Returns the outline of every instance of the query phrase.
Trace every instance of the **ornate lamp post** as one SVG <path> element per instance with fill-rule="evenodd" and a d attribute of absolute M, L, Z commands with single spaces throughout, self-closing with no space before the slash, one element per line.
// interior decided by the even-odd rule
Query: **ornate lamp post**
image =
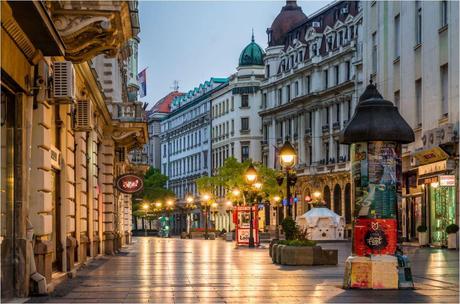
<path fill-rule="evenodd" d="M 282 147 L 281 146 L 279 157 L 281 167 L 285 169 L 286 173 L 286 195 L 288 207 L 288 216 L 292 218 L 292 206 L 290 200 L 291 198 L 290 187 L 295 185 L 296 181 L 297 181 L 297 177 L 294 173 L 290 173 L 290 170 L 296 165 L 297 154 L 294 148 L 287 139 Z M 282 184 L 282 179 L 279 179 L 281 182 Z"/>
<path fill-rule="evenodd" d="M 395 254 L 397 238 L 397 193 L 401 191 L 401 144 L 414 142 L 414 133 L 412 129 L 400 115 L 397 108 L 389 101 L 385 101 L 371 81 L 360 98 L 354 114 L 350 122 L 340 135 L 340 143 L 351 145 L 352 182 L 354 189 L 355 199 L 352 255 L 360 256 L 362 260 L 371 255 L 386 255 L 387 260 L 372 260 L 373 265 L 378 262 L 379 267 L 371 266 L 370 273 L 377 269 L 393 269 L 382 276 L 378 273 L 365 274 L 372 276 L 372 285 L 359 282 L 354 282 L 349 274 L 355 270 L 354 256 L 348 258 L 345 274 L 346 287 L 365 288 L 382 288 L 378 286 L 389 288 L 397 288 L 398 276 L 397 267 L 388 267 L 385 263 L 391 261 L 397 265 Z"/>
<path fill-rule="evenodd" d="M 192 203 L 194 203 L 194 199 L 192 195 L 188 195 L 186 198 L 186 203 L 185 207 L 186 211 L 186 229 L 187 235 L 190 235 L 191 215 L 191 211 L 197 207 Z"/>
<path fill-rule="evenodd" d="M 245 178 L 246 182 L 250 187 L 255 186 L 257 179 L 257 172 L 254 166 L 251 164 L 247 169 L 245 173 Z M 252 203 L 252 199 L 249 200 L 250 214 L 250 225 L 249 230 L 250 228 L 249 237 L 249 242 L 248 246 L 249 248 L 253 248 L 255 247 L 253 231 L 253 216 Z"/>
<path fill-rule="evenodd" d="M 281 201 L 281 197 L 277 195 L 276 194 L 273 199 L 275 203 L 276 213 L 275 223 L 276 227 L 275 233 L 275 237 L 278 241 L 279 237 L 279 224 L 280 226 L 279 219 L 279 202 Z"/>
<path fill-rule="evenodd" d="M 231 214 L 233 207 L 233 203 L 230 201 L 226 201 L 226 211 L 228 218 L 228 228 L 227 233 L 232 233 L 230 232 L 231 230 Z"/>
<path fill-rule="evenodd" d="M 142 207 L 144 211 L 144 215 L 145 214 L 143 221 L 144 231 L 145 236 L 147 236 L 147 231 L 145 223 L 146 215 L 147 217 L 147 212 L 149 208 L 149 206 L 146 202 L 145 205 L 144 203 Z"/>
<path fill-rule="evenodd" d="M 204 194 L 202 197 L 203 203 L 204 201 L 205 213 L 205 239 L 208 239 L 208 217 L 209 211 L 208 213 L 209 206 L 209 202 L 210 198 L 211 198 L 209 194 Z"/>

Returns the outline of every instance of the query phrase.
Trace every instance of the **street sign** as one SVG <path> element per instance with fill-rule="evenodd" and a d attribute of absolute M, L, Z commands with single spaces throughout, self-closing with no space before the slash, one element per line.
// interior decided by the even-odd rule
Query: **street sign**
<path fill-rule="evenodd" d="M 136 175 L 131 173 L 127 173 L 122 175 L 117 178 L 116 183 L 116 188 L 120 191 L 126 194 L 132 194 L 142 190 L 143 188 L 143 179 L 140 177 Z"/>

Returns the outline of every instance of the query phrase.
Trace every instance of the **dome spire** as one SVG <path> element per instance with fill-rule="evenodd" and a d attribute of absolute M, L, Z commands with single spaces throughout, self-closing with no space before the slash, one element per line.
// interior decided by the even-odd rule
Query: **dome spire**
<path fill-rule="evenodd" d="M 254 35 L 254 30 L 252 27 L 252 31 L 251 42 L 255 42 Z"/>

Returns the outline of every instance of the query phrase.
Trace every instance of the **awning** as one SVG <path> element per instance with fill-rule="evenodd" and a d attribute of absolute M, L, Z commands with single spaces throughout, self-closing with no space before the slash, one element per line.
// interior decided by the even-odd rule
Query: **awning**
<path fill-rule="evenodd" d="M 431 147 L 433 148 L 426 149 L 415 153 L 414 157 L 419 161 L 420 165 L 423 165 L 432 163 L 444 160 L 448 158 L 448 154 L 443 150 L 439 147 Z"/>

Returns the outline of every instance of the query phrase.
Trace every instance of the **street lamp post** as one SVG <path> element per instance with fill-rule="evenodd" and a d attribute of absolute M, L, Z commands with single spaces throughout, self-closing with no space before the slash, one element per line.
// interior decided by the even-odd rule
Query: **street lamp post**
<path fill-rule="evenodd" d="M 297 178 L 295 174 L 291 174 L 289 171 L 295 166 L 297 154 L 294 148 L 287 139 L 284 144 L 280 150 L 280 164 L 286 171 L 286 196 L 288 207 L 288 216 L 292 218 L 292 207 L 290 201 L 291 197 L 290 188 L 291 186 L 295 185 Z"/>
<path fill-rule="evenodd" d="M 275 196 L 274 199 L 276 206 L 276 211 L 275 226 L 276 224 L 275 237 L 277 239 L 279 239 L 279 224 L 280 226 L 279 219 L 279 203 L 281 199 L 280 196 Z"/>
<path fill-rule="evenodd" d="M 257 172 L 254 166 L 251 164 L 247 169 L 245 174 L 245 178 L 248 185 L 252 186 L 255 185 L 257 178 Z M 249 241 L 248 246 L 249 248 L 253 248 L 255 247 L 253 231 L 253 215 L 252 200 L 251 198 L 249 203 L 250 211 L 250 224 Z"/>
<path fill-rule="evenodd" d="M 208 201 L 210 200 L 210 196 L 208 194 L 204 194 L 202 199 L 205 203 L 205 238 L 207 241 L 208 237 Z"/>
<path fill-rule="evenodd" d="M 231 201 L 227 201 L 226 204 L 227 209 L 226 210 L 228 217 L 228 228 L 227 232 L 230 233 L 231 229 L 231 214 L 230 216 L 232 209 L 233 205 Z"/>
<path fill-rule="evenodd" d="M 142 206 L 145 213 L 144 219 L 143 221 L 144 229 L 144 233 L 146 237 L 147 235 L 147 231 L 145 223 L 145 219 L 147 215 L 147 210 L 149 209 L 149 205 L 147 204 L 143 204 L 143 206 Z"/>
<path fill-rule="evenodd" d="M 186 208 L 187 211 L 186 216 L 186 223 L 187 235 L 191 235 L 190 234 L 191 211 L 189 215 L 189 211 L 193 210 L 193 204 L 194 200 L 193 196 L 190 195 L 186 197 L 186 203 L 187 201 Z"/>

